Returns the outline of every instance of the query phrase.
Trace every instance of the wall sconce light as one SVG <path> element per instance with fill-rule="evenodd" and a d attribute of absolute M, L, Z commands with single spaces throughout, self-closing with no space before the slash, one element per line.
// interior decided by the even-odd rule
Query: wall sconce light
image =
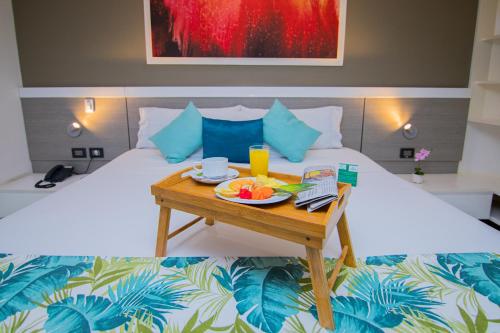
<path fill-rule="evenodd" d="M 409 140 L 415 139 L 416 138 L 418 133 L 418 129 L 410 123 L 406 123 L 403 127 L 402 133 L 405 138 Z"/>
<path fill-rule="evenodd" d="M 69 124 L 67 128 L 67 134 L 71 137 L 75 138 L 81 135 L 82 131 L 82 126 L 77 122 L 73 122 Z"/>
<path fill-rule="evenodd" d="M 84 100 L 85 108 L 85 112 L 88 113 L 94 113 L 95 111 L 95 99 L 93 98 L 85 98 Z"/>

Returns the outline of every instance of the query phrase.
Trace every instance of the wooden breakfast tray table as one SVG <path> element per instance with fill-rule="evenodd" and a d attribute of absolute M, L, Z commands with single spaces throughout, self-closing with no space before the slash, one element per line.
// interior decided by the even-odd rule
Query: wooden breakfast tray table
<path fill-rule="evenodd" d="M 163 257 L 167 255 L 167 241 L 190 227 L 205 218 L 207 225 L 213 225 L 215 220 L 303 245 L 305 246 L 313 288 L 316 299 L 319 321 L 322 326 L 330 329 L 334 328 L 333 315 L 330 300 L 330 291 L 344 263 L 352 267 L 356 266 L 345 210 L 351 190 L 351 184 L 338 183 L 339 199 L 317 211 L 310 213 L 305 209 L 295 208 L 292 200 L 270 205 L 244 205 L 220 199 L 215 196 L 214 186 L 196 182 L 189 177 L 182 178 L 182 174 L 192 168 L 188 168 L 175 173 L 151 186 L 151 190 L 160 209 L 156 248 L 156 256 Z M 336 226 L 342 247 L 342 253 L 336 264 L 331 276 L 327 279 L 322 251 L 325 242 Z M 171 208 L 197 215 L 197 218 L 169 234 L 169 227 Z M 292 175 L 270 172 L 269 176 L 288 183 L 301 183 L 301 177 Z M 250 169 L 230 166 L 240 172 L 240 177 L 250 177 Z"/>

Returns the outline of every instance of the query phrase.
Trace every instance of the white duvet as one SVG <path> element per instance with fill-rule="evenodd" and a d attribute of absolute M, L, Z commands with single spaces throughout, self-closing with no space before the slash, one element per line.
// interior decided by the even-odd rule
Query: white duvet
<path fill-rule="evenodd" d="M 134 149 L 124 154 L 84 179 L 65 188 L 0 221 L 0 253 L 67 255 L 146 256 L 154 256 L 158 210 L 150 193 L 150 185 L 177 170 L 192 165 L 192 160 L 173 165 L 167 163 L 156 149 Z M 389 173 L 365 156 L 353 149 L 310 150 L 303 163 L 293 164 L 281 158 L 271 159 L 270 170 L 301 175 L 304 166 L 345 162 L 360 164 L 358 187 L 354 188 L 347 209 L 348 217 L 355 254 L 361 256 L 407 253 L 416 254 L 443 252 L 466 252 L 487 251 L 500 252 L 500 233 L 433 196 Z M 168 256 L 304 256 L 305 252 L 302 246 L 220 223 L 212 227 L 200 223 L 170 241 L 168 247 Z M 334 231 L 328 240 L 325 251 L 325 256 L 337 256 L 339 252 L 338 236 Z M 192 219 L 190 215 L 174 211 L 172 216 L 171 231 Z"/>

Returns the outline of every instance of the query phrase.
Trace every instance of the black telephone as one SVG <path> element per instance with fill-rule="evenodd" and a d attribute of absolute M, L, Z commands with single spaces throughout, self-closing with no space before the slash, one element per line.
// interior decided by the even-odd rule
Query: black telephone
<path fill-rule="evenodd" d="M 52 169 L 48 171 L 43 180 L 38 181 L 35 185 L 36 188 L 51 188 L 55 186 L 57 182 L 62 182 L 73 174 L 74 167 L 70 166 L 60 165 L 55 165 Z"/>

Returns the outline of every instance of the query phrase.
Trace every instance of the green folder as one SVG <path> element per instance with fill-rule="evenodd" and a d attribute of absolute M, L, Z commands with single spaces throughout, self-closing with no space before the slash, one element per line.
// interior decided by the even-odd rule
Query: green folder
<path fill-rule="evenodd" d="M 357 186 L 358 172 L 358 165 L 354 164 L 343 163 L 339 163 L 338 174 L 338 182 L 348 183 L 355 187 Z"/>

